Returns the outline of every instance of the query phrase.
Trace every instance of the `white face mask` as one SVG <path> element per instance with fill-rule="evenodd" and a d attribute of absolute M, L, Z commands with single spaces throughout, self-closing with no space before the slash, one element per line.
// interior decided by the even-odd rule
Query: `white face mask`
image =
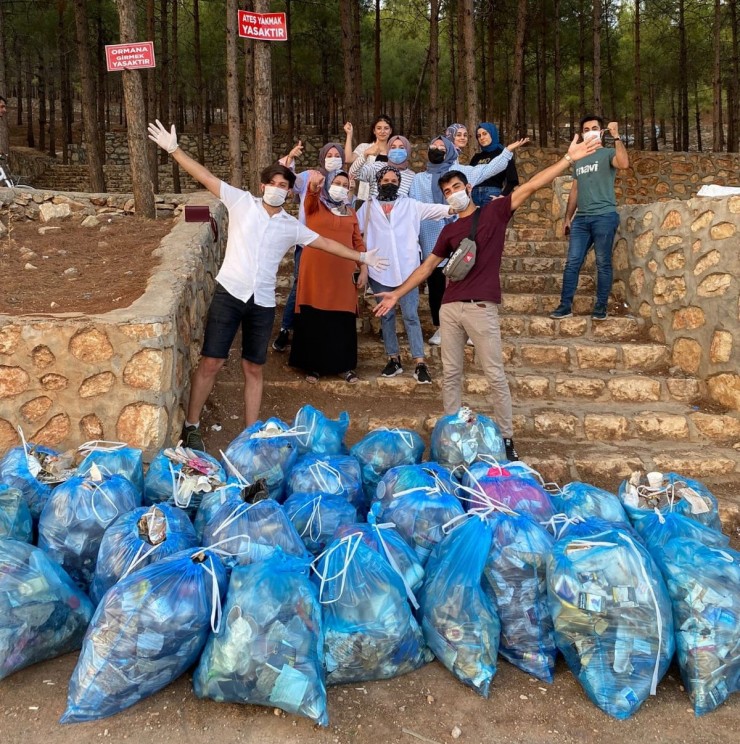
<path fill-rule="evenodd" d="M 287 190 L 271 185 L 266 185 L 263 194 L 263 201 L 270 206 L 274 207 L 278 207 L 283 205 L 287 197 Z"/>
<path fill-rule="evenodd" d="M 346 201 L 349 192 L 348 189 L 339 185 L 332 185 L 328 190 L 329 195 L 333 201 L 340 202 Z"/>
<path fill-rule="evenodd" d="M 341 169 L 343 162 L 341 157 L 327 157 L 324 164 L 327 171 L 330 172 Z"/>
<path fill-rule="evenodd" d="M 467 207 L 470 201 L 470 197 L 465 189 L 460 191 L 454 192 L 446 198 L 447 204 L 456 211 L 462 211 Z"/>
<path fill-rule="evenodd" d="M 601 139 L 601 132 L 598 130 L 591 130 L 583 133 L 583 138 L 584 142 L 588 142 L 594 139 Z"/>

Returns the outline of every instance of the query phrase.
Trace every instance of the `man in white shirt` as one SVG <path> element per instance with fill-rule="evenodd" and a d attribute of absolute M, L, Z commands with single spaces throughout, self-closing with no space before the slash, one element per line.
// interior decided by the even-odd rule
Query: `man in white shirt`
<path fill-rule="evenodd" d="M 158 120 L 149 126 L 149 138 L 169 153 L 183 169 L 226 205 L 229 213 L 229 226 L 225 257 L 216 279 L 217 288 L 209 309 L 200 361 L 193 374 L 186 419 L 181 436 L 185 446 L 200 450 L 205 449 L 199 427 L 200 415 L 239 328 L 242 328 L 242 369 L 245 379 L 244 398 L 246 427 L 258 420 L 263 386 L 263 370 L 275 313 L 275 291 L 277 271 L 284 254 L 295 244 L 310 245 L 350 260 L 382 267 L 388 262 L 376 256 L 377 252 L 360 253 L 337 242 L 323 238 L 284 211 L 282 206 L 295 180 L 295 174 L 283 165 L 274 164 L 262 171 L 260 187 L 263 199 L 257 199 L 249 193 L 226 184 L 179 148 L 174 124 L 168 132 Z"/>

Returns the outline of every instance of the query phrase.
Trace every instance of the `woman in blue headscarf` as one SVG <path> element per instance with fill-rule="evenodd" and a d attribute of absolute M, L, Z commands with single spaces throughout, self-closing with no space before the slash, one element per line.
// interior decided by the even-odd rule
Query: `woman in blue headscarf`
<path fill-rule="evenodd" d="M 482 206 L 497 196 L 506 196 L 518 185 L 519 181 L 514 158 L 508 162 L 506 169 L 475 186 L 472 192 L 473 201 L 478 206 Z M 504 148 L 500 142 L 497 128 L 495 124 L 484 122 L 479 124 L 476 130 L 476 138 L 481 149 L 470 161 L 472 166 L 488 163 L 501 154 Z"/>

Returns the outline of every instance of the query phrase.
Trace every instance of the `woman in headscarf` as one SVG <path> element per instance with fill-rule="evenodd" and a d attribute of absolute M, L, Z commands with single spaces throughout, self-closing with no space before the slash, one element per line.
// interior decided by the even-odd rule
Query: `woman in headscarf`
<path fill-rule="evenodd" d="M 497 196 L 507 196 L 519 183 L 518 176 L 514 158 L 512 157 L 505 170 L 500 172 L 475 186 L 472 192 L 472 199 L 477 206 L 482 206 Z M 476 130 L 476 137 L 481 150 L 472 157 L 470 165 L 474 166 L 489 163 L 503 151 L 503 146 L 500 142 L 497 128 L 495 124 L 484 122 L 479 124 Z"/>
<path fill-rule="evenodd" d="M 399 194 L 403 196 L 408 196 L 410 187 L 414 177 L 415 173 L 410 167 L 409 161 L 412 151 L 411 145 L 406 137 L 399 135 L 392 135 L 388 140 L 387 162 L 369 162 L 363 157 L 359 157 L 353 162 L 349 172 L 351 177 L 358 181 L 369 183 L 371 197 L 377 197 L 378 189 L 376 177 L 378 172 L 388 164 L 393 165 L 400 173 L 401 178 Z"/>
<path fill-rule="evenodd" d="M 295 327 L 289 360 L 290 365 L 307 371 L 306 381 L 316 383 L 320 376 L 339 374 L 348 384 L 356 383 L 357 347 L 356 323 L 357 307 L 357 287 L 363 287 L 367 280 L 367 268 L 363 265 L 305 246 L 301 260 L 297 285 Z M 315 171 L 309 174 L 304 202 L 306 225 L 313 230 L 322 230 L 320 234 L 331 238 L 361 253 L 365 251 L 356 214 L 347 204 L 349 192 L 349 174 L 342 170 L 334 170 L 325 175 Z M 359 267 L 359 276 L 356 286 L 354 275 Z"/>
<path fill-rule="evenodd" d="M 469 134 L 466 126 L 460 123 L 454 123 L 449 125 L 445 131 L 445 137 L 452 142 L 458 155 L 467 146 L 469 139 Z"/>

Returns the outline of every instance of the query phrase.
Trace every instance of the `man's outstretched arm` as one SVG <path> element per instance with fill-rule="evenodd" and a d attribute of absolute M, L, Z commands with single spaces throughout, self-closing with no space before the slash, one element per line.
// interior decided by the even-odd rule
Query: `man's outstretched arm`
<path fill-rule="evenodd" d="M 418 286 L 431 275 L 433 271 L 441 262 L 444 259 L 432 253 L 425 260 L 400 286 L 389 292 L 380 292 L 375 295 L 380 301 L 373 311 L 375 315 L 382 316 L 388 313 L 395 305 L 399 299 Z"/>

